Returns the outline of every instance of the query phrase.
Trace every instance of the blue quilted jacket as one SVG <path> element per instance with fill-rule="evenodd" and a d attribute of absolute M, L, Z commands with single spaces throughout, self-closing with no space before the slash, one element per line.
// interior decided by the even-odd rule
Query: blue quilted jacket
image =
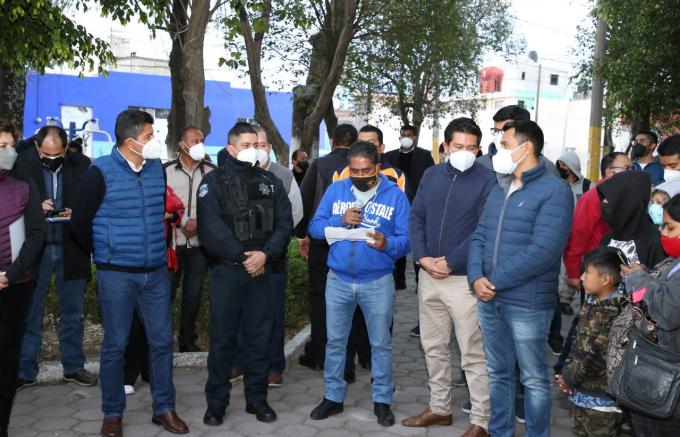
<path fill-rule="evenodd" d="M 499 185 L 492 188 L 470 245 L 467 270 L 469 284 L 482 277 L 486 277 L 496 288 L 496 299 L 500 302 L 535 309 L 551 309 L 555 307 L 561 256 L 570 232 L 573 212 L 573 195 L 569 186 L 555 176 L 547 173 L 544 163 L 522 174 L 522 187 L 507 197 L 513 175 L 499 177 Z"/>
<path fill-rule="evenodd" d="M 104 179 L 106 190 L 104 198 L 96 213 L 92 223 L 93 233 L 93 255 L 96 264 L 109 264 L 123 267 L 142 268 L 158 268 L 166 264 L 166 249 L 163 223 L 165 187 L 164 171 L 160 160 L 147 160 L 140 173 L 135 173 L 115 147 L 109 155 L 100 157 L 93 163 L 100 171 Z"/>

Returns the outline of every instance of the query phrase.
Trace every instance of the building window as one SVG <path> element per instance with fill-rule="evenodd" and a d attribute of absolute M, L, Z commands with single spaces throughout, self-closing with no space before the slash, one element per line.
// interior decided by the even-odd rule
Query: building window
<path fill-rule="evenodd" d="M 525 80 L 526 78 L 526 72 L 522 71 L 521 74 L 521 80 Z"/>
<path fill-rule="evenodd" d="M 522 108 L 526 108 L 525 101 L 523 100 L 518 100 L 516 104 Z"/>
<path fill-rule="evenodd" d="M 501 87 L 502 83 L 502 79 L 498 78 L 495 78 L 494 83 L 494 92 L 499 92 L 503 89 Z"/>
<path fill-rule="evenodd" d="M 550 77 L 550 84 L 553 85 L 558 85 L 559 76 L 556 74 L 551 74 Z"/>

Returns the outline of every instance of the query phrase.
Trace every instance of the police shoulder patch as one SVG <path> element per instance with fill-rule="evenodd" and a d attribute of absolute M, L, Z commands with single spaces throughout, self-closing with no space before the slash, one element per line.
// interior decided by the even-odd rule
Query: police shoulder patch
<path fill-rule="evenodd" d="M 206 184 L 201 184 L 203 185 L 199 186 L 198 193 L 198 197 L 202 197 L 201 198 L 208 194 L 208 185 Z"/>

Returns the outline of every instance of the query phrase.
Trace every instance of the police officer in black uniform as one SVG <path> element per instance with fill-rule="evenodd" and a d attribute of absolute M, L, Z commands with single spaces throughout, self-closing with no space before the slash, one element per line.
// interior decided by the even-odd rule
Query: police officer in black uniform
<path fill-rule="evenodd" d="M 225 411 L 228 405 L 231 386 L 229 379 L 234 356 L 237 333 L 239 328 L 243 331 L 245 354 L 243 364 L 246 406 L 246 413 L 255 414 L 258 421 L 269 422 L 276 420 L 276 414 L 267 402 L 269 350 L 274 317 L 270 294 L 276 290 L 271 276 L 285 255 L 293 227 L 290 202 L 280 180 L 257 165 L 257 133 L 248 123 L 237 123 L 228 134 L 227 155 L 221 167 L 205 176 L 197 192 L 197 212 L 199 237 L 211 258 L 210 297 L 210 346 L 208 360 L 208 379 L 205 390 L 208 407 L 203 420 L 206 425 L 215 426 L 222 424 Z"/>

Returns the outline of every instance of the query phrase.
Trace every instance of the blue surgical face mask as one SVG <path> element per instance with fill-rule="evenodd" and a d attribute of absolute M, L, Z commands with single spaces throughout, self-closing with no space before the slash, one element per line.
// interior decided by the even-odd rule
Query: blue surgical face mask
<path fill-rule="evenodd" d="M 653 223 L 659 226 L 663 225 L 663 208 L 661 205 L 652 203 L 654 204 L 649 205 L 648 209 L 648 213 L 649 215 L 652 219 Z"/>

